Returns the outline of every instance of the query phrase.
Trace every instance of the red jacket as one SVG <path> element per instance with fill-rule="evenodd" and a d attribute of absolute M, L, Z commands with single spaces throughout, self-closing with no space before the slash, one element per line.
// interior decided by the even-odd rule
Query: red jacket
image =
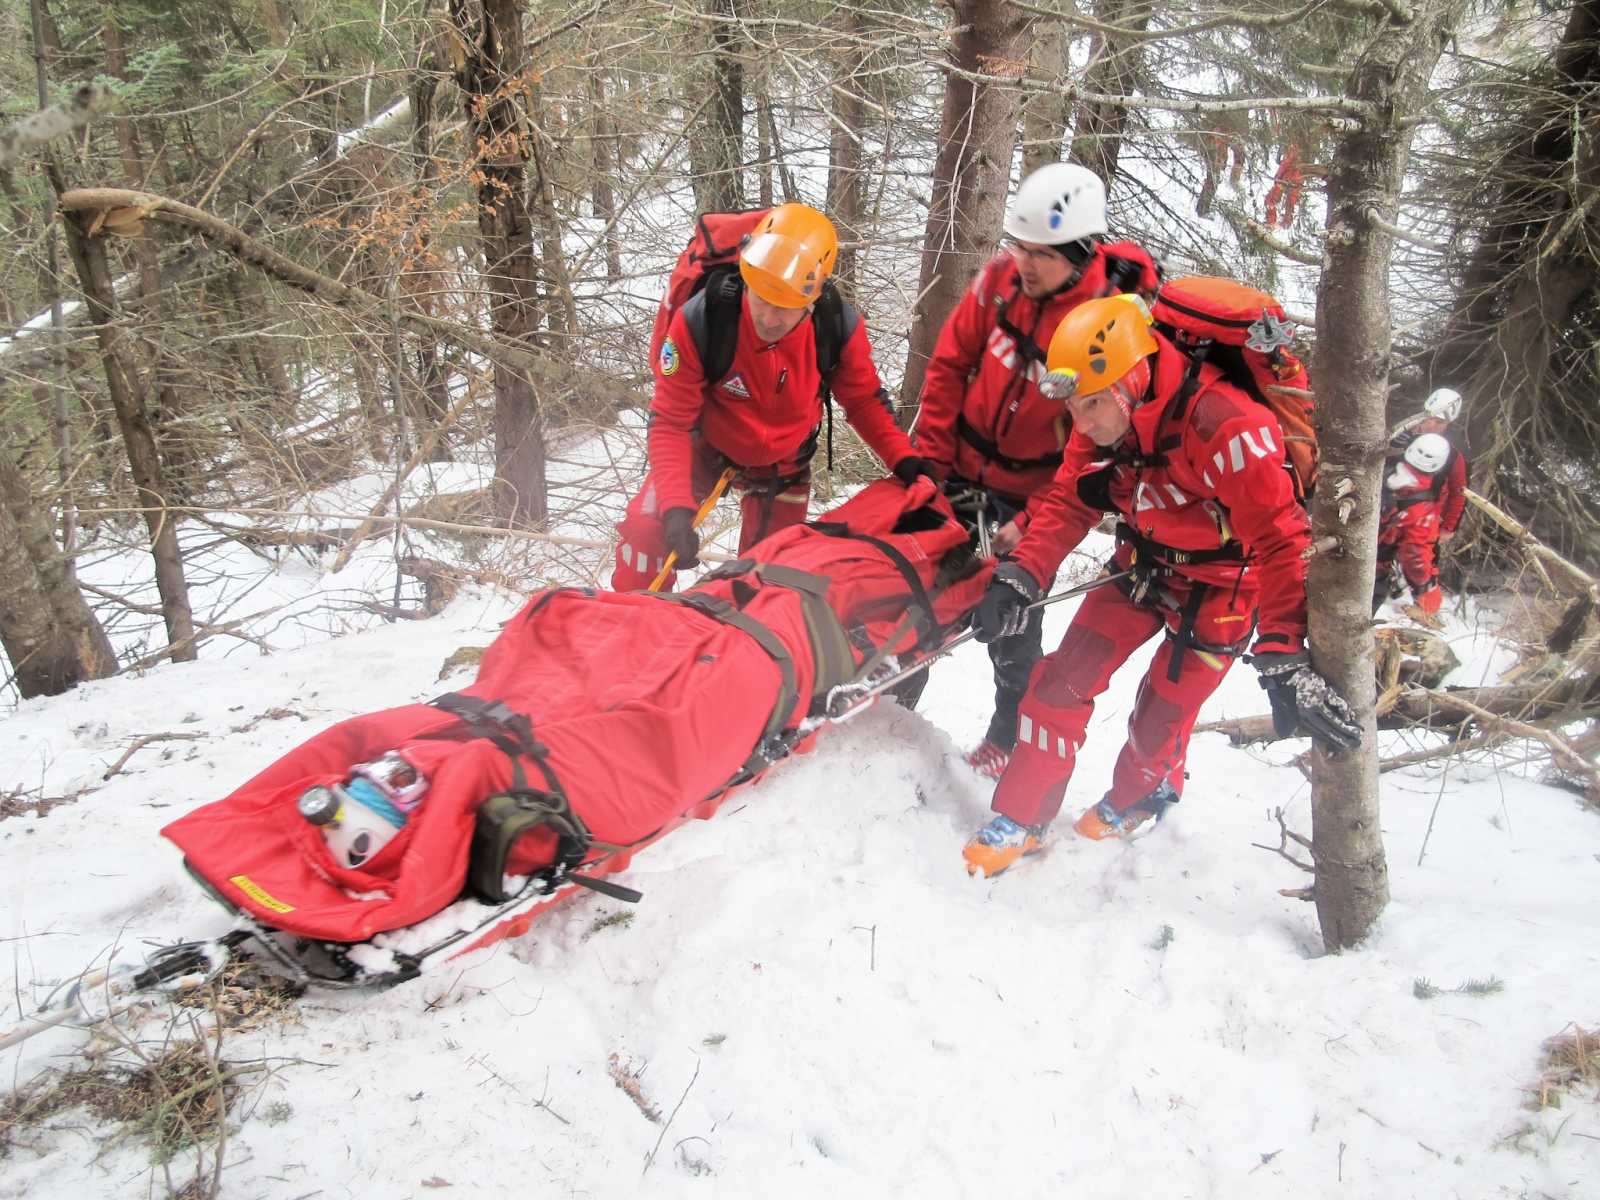
<path fill-rule="evenodd" d="M 1440 533 L 1453 533 L 1458 527 L 1464 513 L 1468 483 L 1468 474 L 1466 458 L 1454 441 L 1450 439 L 1451 454 L 1444 467 L 1432 476 L 1431 495 L 1437 505 Z M 1414 430 L 1408 430 L 1391 441 L 1391 453 L 1404 450 L 1418 436 Z"/>
<path fill-rule="evenodd" d="M 1009 253 L 997 256 L 979 273 L 943 327 L 926 370 L 915 440 L 919 451 L 945 469 L 1022 502 L 1047 485 L 1054 474 L 1071 426 L 1063 404 L 1043 398 L 1036 385 L 1045 373 L 1044 354 L 1060 320 L 1079 303 L 1111 293 L 1106 276 L 1106 249 L 1100 248 L 1072 287 L 1038 302 L 1022 293 L 1017 269 Z M 1157 280 L 1153 262 L 1135 246 L 1122 242 L 1112 248 L 1121 258 L 1143 258 L 1139 287 L 1154 290 Z M 1019 354 L 1016 339 L 998 324 L 1003 307 L 1005 320 L 1033 343 Z M 976 439 L 990 444 L 991 449 L 974 446 Z"/>
<path fill-rule="evenodd" d="M 1309 524 L 1284 465 L 1283 438 L 1276 416 L 1223 379 L 1216 367 L 1202 367 L 1200 392 L 1190 401 L 1178 448 L 1168 452 L 1165 465 L 1140 465 L 1128 457 L 1135 453 L 1153 455 L 1158 437 L 1181 432 L 1160 429 L 1167 405 L 1184 378 L 1190 360 L 1158 333 L 1151 395 L 1134 412 L 1131 432 L 1117 448 L 1099 448 L 1082 433 L 1074 433 L 1052 485 L 1034 499 L 1032 521 L 1013 557 L 1041 583 L 1050 581 L 1063 558 L 1102 517 L 1104 509 L 1092 505 L 1097 488 L 1122 522 L 1147 539 L 1179 550 L 1209 550 L 1237 540 L 1247 559 L 1172 566 L 1172 571 L 1190 580 L 1260 593 L 1259 642 L 1291 651 L 1301 648 L 1306 630 L 1305 563 L 1302 554 L 1309 543 Z M 1127 547 L 1119 547 L 1119 560 L 1127 561 Z"/>
<path fill-rule="evenodd" d="M 776 344 L 762 344 L 750 322 L 747 303 L 742 303 L 739 334 L 731 368 L 720 381 L 708 386 L 682 308 L 674 314 L 657 360 L 648 451 L 662 509 L 696 506 L 691 486 L 692 438 L 695 432 L 733 463 L 744 468 L 791 464 L 823 417 L 812 320 L 806 319 Z M 864 320 L 860 320 L 841 350 L 831 387 L 848 420 L 890 468 L 914 451 L 892 418 L 872 356 Z"/>

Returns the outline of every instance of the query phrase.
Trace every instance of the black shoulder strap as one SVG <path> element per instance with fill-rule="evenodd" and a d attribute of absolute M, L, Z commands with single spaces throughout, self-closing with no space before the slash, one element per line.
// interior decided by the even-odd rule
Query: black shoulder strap
<path fill-rule="evenodd" d="M 736 350 L 740 322 L 743 282 L 736 267 L 724 265 L 707 270 L 704 286 L 682 307 L 683 317 L 693 340 L 706 382 L 718 381 L 731 369 Z"/>
<path fill-rule="evenodd" d="M 844 346 L 853 335 L 859 322 L 859 315 L 856 309 L 844 299 L 832 280 L 826 280 L 812 310 L 813 332 L 818 370 L 822 378 L 824 391 L 828 391 L 828 384 L 839 363 Z"/>
<path fill-rule="evenodd" d="M 1182 445 L 1183 425 L 1189 403 L 1200 390 L 1200 376 L 1211 343 L 1205 341 L 1190 351 L 1190 364 L 1180 385 L 1169 402 L 1157 427 L 1154 455 L 1148 460 L 1153 466 L 1166 463 L 1168 454 Z"/>

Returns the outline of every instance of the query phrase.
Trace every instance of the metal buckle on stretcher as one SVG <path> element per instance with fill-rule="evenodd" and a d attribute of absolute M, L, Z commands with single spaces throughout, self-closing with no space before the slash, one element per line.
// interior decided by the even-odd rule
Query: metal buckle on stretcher
<path fill-rule="evenodd" d="M 897 655 L 887 655 L 867 678 L 849 681 L 835 686 L 826 694 L 820 719 L 837 723 L 853 718 L 869 706 L 863 705 L 857 706 L 860 699 L 871 694 L 879 684 L 899 673 L 902 669 Z"/>

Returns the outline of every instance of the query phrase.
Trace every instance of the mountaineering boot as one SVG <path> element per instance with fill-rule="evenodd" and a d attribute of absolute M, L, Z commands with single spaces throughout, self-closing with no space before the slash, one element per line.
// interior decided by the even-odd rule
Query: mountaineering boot
<path fill-rule="evenodd" d="M 963 761 L 977 773 L 991 780 L 998 781 L 1005 771 L 1011 756 L 1011 751 L 1001 747 L 989 738 L 985 738 L 977 747 L 963 755 Z"/>
<path fill-rule="evenodd" d="M 1142 826 L 1153 819 L 1159 821 L 1168 806 L 1177 802 L 1180 798 L 1169 782 L 1164 780 L 1150 793 L 1124 810 L 1113 808 L 1109 795 L 1098 804 L 1089 809 L 1074 823 L 1074 830 L 1082 836 L 1095 840 L 1114 838 L 1129 838 Z"/>
<path fill-rule="evenodd" d="M 970 839 L 963 852 L 969 876 L 981 871 L 985 877 L 992 878 L 1008 869 L 1024 856 L 1036 853 L 1042 848 L 1043 829 L 1039 827 L 1023 825 L 1003 815 L 997 815 Z"/>

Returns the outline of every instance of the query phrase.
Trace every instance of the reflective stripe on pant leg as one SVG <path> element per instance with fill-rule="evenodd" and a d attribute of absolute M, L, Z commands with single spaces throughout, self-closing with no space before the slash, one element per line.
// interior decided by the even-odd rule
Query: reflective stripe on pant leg
<path fill-rule="evenodd" d="M 647 477 L 644 485 L 629 503 L 623 518 L 617 525 L 619 543 L 614 554 L 614 565 L 610 587 L 616 591 L 638 590 L 648 587 L 663 564 L 666 554 L 664 532 L 658 511 L 658 498 L 652 478 Z M 672 591 L 676 576 L 675 572 L 665 580 L 662 590 Z"/>
<path fill-rule="evenodd" d="M 1040 825 L 1051 821 L 1059 813 L 1096 697 L 1104 691 L 1115 671 L 1138 646 L 1162 629 L 1161 614 L 1134 604 L 1109 586 L 1090 593 L 1081 604 L 1058 650 L 1038 661 L 1019 709 L 1018 744 L 994 794 L 993 809 L 1023 824 Z"/>

